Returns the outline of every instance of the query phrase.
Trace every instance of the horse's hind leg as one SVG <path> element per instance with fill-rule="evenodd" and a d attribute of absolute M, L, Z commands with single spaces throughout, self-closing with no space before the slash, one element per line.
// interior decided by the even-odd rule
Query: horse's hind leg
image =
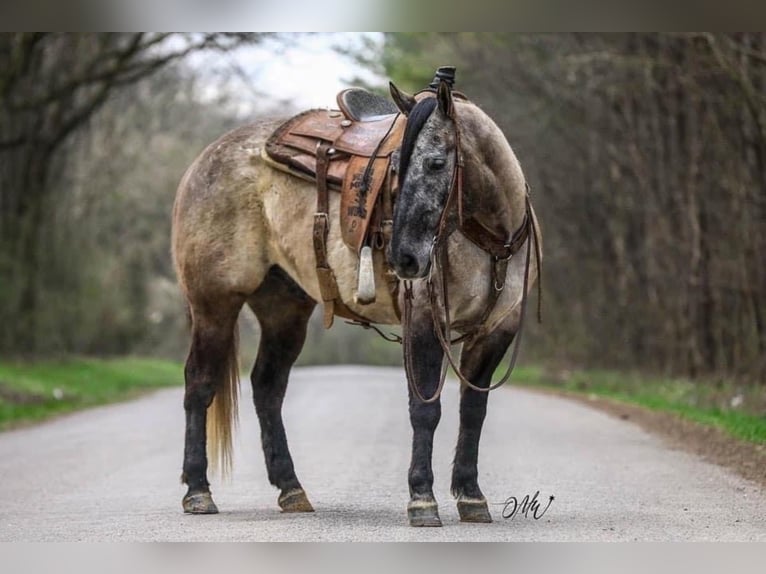
<path fill-rule="evenodd" d="M 487 408 L 488 393 L 477 392 L 463 385 L 461 389 L 460 410 L 460 427 L 453 468 L 451 489 L 456 499 L 461 522 L 492 522 L 487 503 L 478 485 L 478 458 L 479 442 Z M 461 371 L 476 386 L 485 388 L 489 386 L 494 372 L 509 346 L 516 330 L 501 327 L 485 337 L 466 343 L 461 354 Z"/>
<path fill-rule="evenodd" d="M 281 412 L 291 367 L 301 351 L 305 340 L 307 323 L 316 303 L 282 270 L 275 266 L 270 269 L 264 282 L 248 301 L 261 326 L 261 336 L 257 358 L 251 377 L 254 401 L 260 425 L 262 444 L 269 481 L 281 491 L 277 502 L 284 512 L 313 512 L 312 507 L 296 475 L 289 450 Z"/>
<path fill-rule="evenodd" d="M 192 318 L 192 342 L 185 369 L 185 391 L 184 406 L 186 413 L 186 431 L 182 481 L 188 485 L 188 491 L 182 502 L 185 513 L 210 514 L 218 512 L 210 493 L 207 477 L 208 458 L 207 453 L 207 427 L 208 410 L 217 392 L 219 401 L 226 401 L 226 416 L 231 416 L 230 400 L 237 389 L 231 387 L 236 384 L 236 352 L 235 331 L 237 317 L 245 298 L 238 295 L 222 295 L 208 298 L 203 302 L 190 302 Z M 228 428 L 232 421 L 222 419 L 220 424 Z"/>

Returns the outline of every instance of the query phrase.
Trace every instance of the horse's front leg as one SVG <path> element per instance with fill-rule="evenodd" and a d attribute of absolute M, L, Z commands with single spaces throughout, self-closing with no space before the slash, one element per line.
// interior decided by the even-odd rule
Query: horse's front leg
<path fill-rule="evenodd" d="M 441 526 L 437 504 L 433 492 L 432 454 L 434 433 L 441 416 L 440 400 L 425 404 L 409 387 L 409 409 L 411 425 L 413 430 L 412 455 L 408 478 L 411 499 L 408 505 L 408 518 L 412 526 Z M 410 358 L 411 370 L 421 395 L 427 399 L 433 395 L 437 388 L 439 381 L 443 352 L 434 331 L 433 321 L 429 312 L 423 311 L 419 312 L 413 311 L 414 316 L 408 329 L 405 329 L 405 349 L 411 349 Z"/>
<path fill-rule="evenodd" d="M 478 484 L 478 459 L 479 443 L 487 405 L 488 393 L 475 391 L 462 384 L 460 404 L 460 427 L 454 461 L 451 486 L 452 493 L 457 499 L 457 505 L 461 521 L 487 523 L 492 522 L 487 503 Z M 488 335 L 466 342 L 461 353 L 461 371 L 470 381 L 478 387 L 486 388 L 490 385 L 493 373 L 502 359 L 512 340 L 516 331 L 515 327 L 504 325 Z"/>

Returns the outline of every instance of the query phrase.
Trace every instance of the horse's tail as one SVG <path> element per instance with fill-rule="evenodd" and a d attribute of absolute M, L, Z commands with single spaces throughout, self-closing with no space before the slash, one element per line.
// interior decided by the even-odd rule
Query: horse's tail
<path fill-rule="evenodd" d="M 238 345 L 238 330 L 235 323 L 231 344 L 227 356 L 223 379 L 218 384 L 213 401 L 207 411 L 207 422 L 206 426 L 208 453 L 208 458 L 211 470 L 226 478 L 232 470 L 233 432 L 237 426 L 239 378 Z"/>

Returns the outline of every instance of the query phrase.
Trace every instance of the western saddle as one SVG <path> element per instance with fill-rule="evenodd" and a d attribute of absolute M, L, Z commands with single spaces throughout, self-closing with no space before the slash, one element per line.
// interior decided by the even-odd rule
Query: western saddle
<path fill-rule="evenodd" d="M 339 224 L 344 243 L 359 255 L 359 275 L 356 302 L 364 305 L 376 301 L 372 257 L 372 249 L 384 250 L 391 237 L 393 222 L 393 200 L 397 185 L 395 156 L 401 144 L 406 120 L 391 101 L 363 89 L 351 88 L 340 92 L 337 97 L 338 110 L 308 110 L 288 120 L 273 132 L 266 143 L 263 159 L 276 168 L 317 183 L 317 207 L 314 219 L 313 240 L 320 291 L 324 305 L 324 326 L 330 328 L 335 314 L 369 325 L 368 320 L 353 311 L 341 300 L 336 279 L 327 259 L 327 238 L 329 225 Z M 340 222 L 329 221 L 329 194 L 331 190 L 341 192 Z M 392 270 L 386 266 L 386 276 L 396 307 L 398 280 Z"/>

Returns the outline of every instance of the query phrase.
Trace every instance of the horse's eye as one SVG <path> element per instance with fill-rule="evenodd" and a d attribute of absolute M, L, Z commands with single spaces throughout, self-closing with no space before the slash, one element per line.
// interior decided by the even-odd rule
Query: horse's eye
<path fill-rule="evenodd" d="M 442 170 L 446 166 L 446 162 L 445 158 L 441 157 L 435 157 L 431 158 L 426 158 L 426 168 L 432 171 L 437 171 Z"/>

